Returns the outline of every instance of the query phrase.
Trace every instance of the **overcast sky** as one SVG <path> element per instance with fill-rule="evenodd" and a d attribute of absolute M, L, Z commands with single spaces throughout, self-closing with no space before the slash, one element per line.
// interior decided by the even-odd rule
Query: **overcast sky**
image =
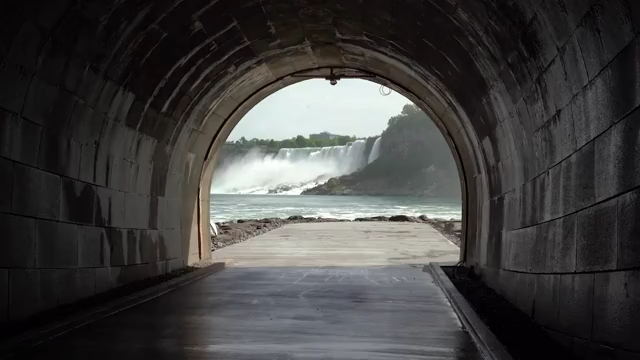
<path fill-rule="evenodd" d="M 400 113 L 403 106 L 411 101 L 394 91 L 389 96 L 382 96 L 379 91 L 380 85 L 364 80 L 342 80 L 335 86 L 331 86 L 326 80 L 312 79 L 292 85 L 269 96 L 247 113 L 230 135 L 229 140 L 237 140 L 243 136 L 249 139 L 256 138 L 280 140 L 293 137 L 299 134 L 306 136 L 310 134 L 325 131 L 341 135 L 355 135 L 359 137 L 378 135 L 385 129 L 389 118 Z"/>

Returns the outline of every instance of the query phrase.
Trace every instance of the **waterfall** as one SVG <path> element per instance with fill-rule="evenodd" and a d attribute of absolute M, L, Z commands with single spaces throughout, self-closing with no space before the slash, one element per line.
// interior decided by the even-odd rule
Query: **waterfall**
<path fill-rule="evenodd" d="M 374 161 L 380 156 L 381 148 L 381 137 L 378 137 L 375 141 L 368 158 L 368 164 L 372 163 Z"/>
<path fill-rule="evenodd" d="M 366 140 L 358 140 L 343 146 L 304 148 L 284 148 L 279 150 L 277 154 L 265 154 L 258 151 L 252 151 L 238 159 L 231 161 L 223 167 L 215 171 L 212 184 L 212 193 L 238 193 L 267 194 L 271 193 L 288 194 L 299 194 L 304 190 L 322 183 L 332 177 L 350 174 L 367 165 Z"/>

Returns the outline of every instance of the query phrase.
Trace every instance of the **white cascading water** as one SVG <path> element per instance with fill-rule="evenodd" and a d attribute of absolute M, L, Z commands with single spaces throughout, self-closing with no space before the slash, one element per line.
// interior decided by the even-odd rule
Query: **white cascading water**
<path fill-rule="evenodd" d="M 375 141 L 373 145 L 370 153 L 368 158 L 368 162 L 367 163 L 369 164 L 376 160 L 380 155 L 381 149 L 381 137 L 378 137 Z"/>
<path fill-rule="evenodd" d="M 360 169 L 367 164 L 366 140 L 358 140 L 343 146 L 337 146 L 317 148 L 288 148 L 280 149 L 276 155 L 266 154 L 259 151 L 252 151 L 243 157 L 216 171 L 213 178 L 211 193 L 262 194 L 274 193 L 293 195 L 299 194 L 304 190 L 315 186 L 326 181 L 332 177 L 349 174 Z"/>

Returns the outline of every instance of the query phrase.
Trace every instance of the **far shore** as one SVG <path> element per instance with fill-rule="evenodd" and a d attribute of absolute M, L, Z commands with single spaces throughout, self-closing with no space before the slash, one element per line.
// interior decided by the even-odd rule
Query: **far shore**
<path fill-rule="evenodd" d="M 215 223 L 216 229 L 212 229 L 212 236 L 211 238 L 214 251 L 246 240 L 269 231 L 288 224 L 303 223 L 340 222 L 367 222 L 365 221 L 377 222 L 381 221 L 423 223 L 431 226 L 456 245 L 460 247 L 461 224 L 461 220 L 451 219 L 450 220 L 435 218 L 429 218 L 423 215 L 417 217 L 405 215 L 364 217 L 351 220 L 331 218 L 313 217 L 305 217 L 297 215 L 286 218 L 244 219 L 240 219 L 233 221 Z M 217 229 L 217 236 L 215 233 Z"/>

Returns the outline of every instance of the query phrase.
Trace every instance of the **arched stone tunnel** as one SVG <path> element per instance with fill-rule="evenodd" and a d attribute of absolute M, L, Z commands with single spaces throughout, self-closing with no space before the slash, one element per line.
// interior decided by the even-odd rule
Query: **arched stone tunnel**
<path fill-rule="evenodd" d="M 282 0 L 37 0 L 0 2 L 0 229 L 0 324 L 18 321 L 132 281 L 160 274 L 211 257 L 208 224 L 208 194 L 215 152 L 245 112 L 269 94 L 297 80 L 289 75 L 310 69 L 319 73 L 330 67 L 366 71 L 419 104 L 437 122 L 457 158 L 463 184 L 465 236 L 461 257 L 491 286 L 575 351 L 615 351 L 627 355 L 640 354 L 640 221 L 640 93 L 640 3 L 634 0 L 360 0 L 356 1 Z"/>

